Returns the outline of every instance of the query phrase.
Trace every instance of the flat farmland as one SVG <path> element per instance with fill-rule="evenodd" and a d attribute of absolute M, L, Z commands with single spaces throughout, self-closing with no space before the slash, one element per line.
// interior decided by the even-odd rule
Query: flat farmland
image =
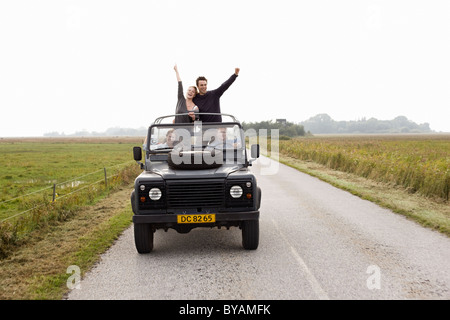
<path fill-rule="evenodd" d="M 114 166 L 118 166 L 133 163 L 132 156 L 132 146 L 142 144 L 142 139 L 136 138 L 80 138 L 76 139 L 62 138 L 58 139 L 54 138 L 30 139 L 0 139 L 0 188 L 1 192 L 0 203 L 50 187 L 55 183 L 59 188 L 59 194 L 63 194 L 77 186 L 97 180 L 104 175 L 103 168 L 111 168 L 115 170 Z"/>
<path fill-rule="evenodd" d="M 336 170 L 353 173 L 363 177 L 404 187 L 412 193 L 417 192 L 425 196 L 448 201 L 450 189 L 450 135 L 378 135 L 374 136 L 320 136 L 312 138 L 293 139 L 286 141 L 280 141 L 280 152 L 285 155 L 303 160 L 316 162 Z"/>
<path fill-rule="evenodd" d="M 119 138 L 0 138 L 0 250 L 18 243 L 30 232 L 52 220 L 62 221 L 73 215 L 76 210 L 82 206 L 91 203 L 121 185 L 131 183 L 140 171 L 132 157 L 132 147 L 141 145 L 144 138 Z"/>

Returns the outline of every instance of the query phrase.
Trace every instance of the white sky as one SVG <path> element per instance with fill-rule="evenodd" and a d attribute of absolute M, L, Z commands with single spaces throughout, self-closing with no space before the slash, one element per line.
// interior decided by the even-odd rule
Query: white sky
<path fill-rule="evenodd" d="M 102 1 L 88 0 L 22 1 L 0 1 L 0 137 L 15 136 L 39 136 L 47 132 L 56 131 L 68 134 L 83 130 L 100 132 L 115 126 L 131 128 L 147 127 L 157 115 L 173 114 L 176 103 L 177 83 L 173 67 L 176 62 L 186 89 L 200 74 L 208 77 L 208 89 L 215 89 L 233 73 L 236 66 L 242 68 L 239 77 L 221 98 L 222 112 L 234 114 L 239 120 L 248 122 L 284 118 L 293 122 L 300 122 L 319 113 L 328 113 L 334 120 L 355 120 L 363 117 L 387 120 L 403 115 L 418 123 L 428 122 L 433 130 L 450 132 L 450 1 L 351 0 L 304 0 L 242 0 Z"/>

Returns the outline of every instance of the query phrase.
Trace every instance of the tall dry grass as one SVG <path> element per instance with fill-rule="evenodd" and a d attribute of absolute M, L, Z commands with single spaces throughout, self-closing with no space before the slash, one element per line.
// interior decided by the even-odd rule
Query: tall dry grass
<path fill-rule="evenodd" d="M 279 145 L 280 153 L 298 159 L 319 163 L 333 169 L 351 173 L 373 180 L 388 183 L 405 188 L 412 193 L 417 192 L 425 196 L 442 201 L 448 201 L 450 189 L 450 135 L 411 135 L 381 136 L 336 136 L 305 138 L 297 138 L 285 141 L 281 140 Z"/>

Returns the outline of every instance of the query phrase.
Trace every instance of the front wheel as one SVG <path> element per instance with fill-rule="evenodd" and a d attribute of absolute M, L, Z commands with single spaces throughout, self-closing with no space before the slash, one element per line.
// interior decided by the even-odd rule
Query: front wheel
<path fill-rule="evenodd" d="M 154 232 L 153 232 L 151 224 L 139 223 L 135 223 L 134 226 L 134 231 L 135 245 L 137 250 L 139 254 L 147 253 L 151 252 L 153 248 Z"/>
<path fill-rule="evenodd" d="M 245 250 L 255 250 L 258 248 L 259 240 L 259 220 L 246 220 L 248 221 L 243 221 L 242 226 L 242 244 Z"/>

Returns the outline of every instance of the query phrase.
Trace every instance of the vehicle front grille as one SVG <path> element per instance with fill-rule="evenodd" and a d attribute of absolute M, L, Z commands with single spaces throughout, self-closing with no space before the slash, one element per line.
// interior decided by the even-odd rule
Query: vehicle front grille
<path fill-rule="evenodd" d="M 166 180 L 167 202 L 167 208 L 219 208 L 224 207 L 224 179 L 203 179 L 201 180 L 196 180 L 174 181 Z"/>

